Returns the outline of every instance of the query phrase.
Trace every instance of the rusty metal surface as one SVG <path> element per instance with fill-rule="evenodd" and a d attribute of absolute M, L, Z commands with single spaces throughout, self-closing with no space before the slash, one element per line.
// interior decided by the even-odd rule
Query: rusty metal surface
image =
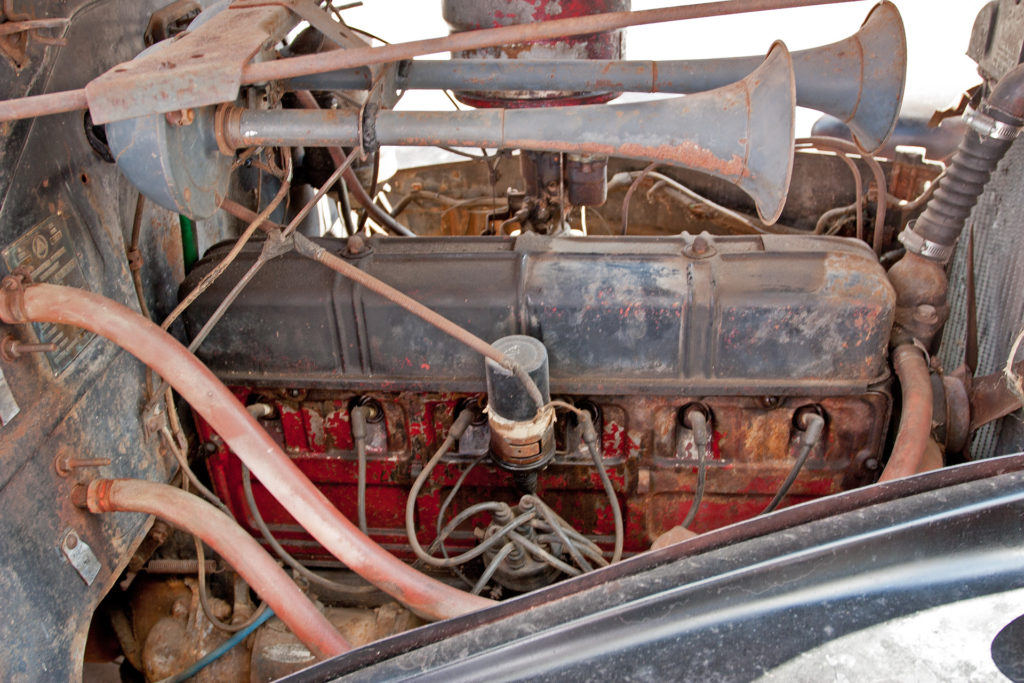
<path fill-rule="evenodd" d="M 243 83 L 260 82 L 353 67 L 399 61 L 436 53 L 480 49 L 496 45 L 561 38 L 565 36 L 591 34 L 634 26 L 680 20 L 845 2 L 853 0 L 725 0 L 720 1 L 631 12 L 600 14 L 511 26 L 460 32 L 446 37 L 407 42 L 370 48 L 330 52 L 250 65 L 243 74 Z"/>
<path fill-rule="evenodd" d="M 197 582 L 193 577 L 183 581 L 178 579 L 149 581 L 133 587 L 131 602 L 131 624 L 133 638 L 139 649 L 135 663 L 148 680 L 162 680 L 181 673 L 206 654 L 226 642 L 231 635 L 215 628 L 200 607 Z M 191 678 L 198 683 L 247 680 L 249 671 L 249 657 L 245 647 L 235 647 Z M 231 609 L 227 602 L 211 597 L 211 607 L 216 617 L 222 619 L 226 618 Z"/>
<path fill-rule="evenodd" d="M 0 318 L 6 322 L 49 321 L 77 326 L 109 337 L 164 378 L 198 412 L 203 415 L 247 462 L 254 475 L 271 488 L 305 526 L 340 559 L 369 581 L 423 614 L 444 618 L 489 606 L 491 601 L 453 589 L 422 574 L 397 560 L 362 534 L 354 524 L 337 511 L 280 449 L 214 375 L 179 343 L 153 323 L 113 301 L 86 291 L 36 283 L 22 290 L 11 286 L 15 279 L 8 277 L 0 294 Z"/>
<path fill-rule="evenodd" d="M 786 501 L 791 504 L 844 490 L 846 479 L 874 480 L 869 458 L 880 459 L 891 400 L 883 390 L 857 396 L 837 397 L 570 396 L 579 405 L 594 405 L 599 412 L 603 456 L 626 519 L 626 550 L 633 553 L 647 549 L 654 539 L 682 522 L 690 508 L 697 479 L 697 461 L 690 433 L 679 428 L 678 413 L 685 406 L 699 400 L 711 410 L 714 433 L 706 493 L 692 529 L 703 533 L 755 515 L 763 509 L 791 469 L 796 455 L 794 416 L 801 407 L 820 405 L 829 424 L 824 440 L 814 451 Z M 462 394 L 305 391 L 254 387 L 235 390 L 245 403 L 267 403 L 275 412 L 261 423 L 342 512 L 355 517 L 356 458 L 351 435 L 348 409 L 359 398 L 371 398 L 384 408 L 384 420 L 368 425 L 367 513 L 371 536 L 398 556 L 412 559 L 405 537 L 403 511 L 410 483 L 447 433 L 458 404 L 480 396 Z M 609 549 L 612 542 L 612 521 L 608 505 L 578 432 L 563 416 L 556 431 L 557 455 L 538 477 L 538 494 L 577 529 Z M 432 474 L 418 500 L 417 525 L 423 544 L 433 539 L 442 500 L 469 464 L 487 452 L 490 437 L 486 425 L 473 425 Z M 256 534 L 241 494 L 241 470 L 237 459 L 207 424 L 199 421 L 200 435 L 215 452 L 207 462 L 215 489 L 225 499 L 238 520 Z M 482 500 L 519 501 L 512 475 L 485 458 L 468 476 L 447 516 Z M 260 512 L 289 553 L 316 560 L 330 558 L 259 485 L 254 492 Z M 468 526 L 450 538 L 451 548 L 465 550 L 477 542 Z M 486 528 L 488 515 L 474 516 L 472 523 Z"/>
<path fill-rule="evenodd" d="M 260 51 L 269 48 L 286 33 L 296 19 L 284 7 L 271 5 L 249 8 L 227 7 L 174 41 L 157 44 L 135 59 L 120 65 L 89 82 L 85 89 L 93 121 L 98 124 L 160 112 L 191 108 L 207 104 L 232 101 L 238 96 L 242 70 Z"/>
<path fill-rule="evenodd" d="M 160 59 L 148 60 L 143 68 L 148 79 L 139 79 L 132 73 L 137 67 L 122 65 L 126 72 L 111 72 L 89 84 L 86 89 L 90 108 L 97 107 L 92 116 L 99 123 L 117 119 L 231 101 L 236 98 L 238 85 L 258 83 L 347 68 L 394 62 L 440 52 L 477 49 L 513 42 L 533 41 L 614 30 L 631 26 L 686 19 L 847 2 L 852 0 L 725 0 L 715 2 L 626 13 L 612 13 L 459 33 L 451 36 L 375 47 L 347 49 L 244 65 L 253 54 L 251 44 L 245 43 L 226 58 L 237 66 L 238 55 L 247 53 L 239 82 L 237 69 L 223 69 L 221 64 L 205 57 L 205 42 L 192 46 L 192 54 L 203 54 L 195 62 L 210 62 L 209 67 L 223 71 L 216 80 L 208 78 L 209 74 L 192 70 L 192 64 L 179 74 L 180 63 L 172 62 L 169 68 Z M 33 104 L 26 114 L 27 105 L 14 101 L 0 102 L 0 122 L 60 111 L 50 102 Z M 237 32 L 214 34 L 213 44 L 230 45 Z M 81 97 L 79 93 L 54 93 L 53 97 L 66 106 L 67 98 Z M 194 85 L 204 88 L 182 87 L 178 79 L 187 71 Z M 250 26 L 244 25 L 243 34 L 250 35 Z M 154 79 L 158 81 L 157 87 L 146 86 Z"/>
<path fill-rule="evenodd" d="M 1012 413 L 1021 407 L 1021 399 L 1009 382 L 1004 372 L 1000 372 L 974 379 L 971 384 L 969 393 L 970 415 L 970 432 L 983 425 Z M 1019 376 L 1024 373 L 1024 361 L 1014 364 L 1013 371 Z"/>
<path fill-rule="evenodd" d="M 283 625 L 279 620 L 273 619 L 257 631 L 252 647 L 250 676 L 247 680 L 257 683 L 274 681 L 314 663 L 315 658 Z M 417 627 L 425 623 L 412 613 L 395 603 L 388 603 L 375 609 L 329 608 L 325 609 L 325 617 L 357 648 L 395 634 Z"/>
<path fill-rule="evenodd" d="M 57 680 L 79 680 L 89 620 L 103 594 L 112 586 L 150 524 L 145 515 L 124 515 L 103 522 L 69 504 L 66 498 L 75 485 L 96 476 L 166 479 L 173 469 L 146 435 L 137 413 L 145 401 L 144 372 L 133 360 L 101 340 L 92 339 L 63 371 L 56 375 L 45 358 L 36 353 L 2 365 L 3 374 L 22 412 L 0 430 L 0 515 L 7 531 L 0 542 L 0 622 L 0 678 L 32 680 L 43 674 Z M 88 288 L 134 306 L 135 296 L 124 256 L 134 192 L 113 166 L 101 160 L 87 144 L 80 113 L 0 126 L 0 252 L 40 224 L 58 215 L 64 222 L 64 263 L 76 262 Z M 141 28 L 158 1 L 115 0 L 30 3 L 37 16 L 58 15 L 74 18 L 63 35 L 66 46 L 29 43 L 29 62 L 17 71 L 0 62 L 0 97 L 11 98 L 48 89 L 63 90 L 79 87 L 98 71 L 129 58 L 142 48 Z M 92 549 L 102 568 L 89 587 L 61 552 L 60 542 L 71 529 Z M 30 327 L 2 324 L 0 338 L 10 333 L 23 342 L 39 341 Z M 73 468 L 61 477 L 57 464 L 70 459 L 110 464 Z M 14 2 L 17 9 L 29 11 L 29 2 Z"/>
<path fill-rule="evenodd" d="M 531 23 L 611 12 L 630 11 L 630 0 L 593 0 L 583 3 L 572 0 L 558 0 L 538 5 L 527 0 L 479 2 L 475 0 L 445 0 L 442 5 L 442 14 L 453 32 L 493 27 Z M 475 50 L 464 50 L 452 54 L 454 58 L 476 57 L 508 63 L 512 61 L 544 59 L 567 60 L 619 59 L 622 55 L 623 34 L 620 30 L 527 43 L 513 43 Z M 463 87 L 455 90 L 455 96 L 470 106 L 499 107 L 544 106 L 554 104 L 577 104 L 605 102 L 617 96 L 617 91 L 587 92 L 579 90 L 562 90 L 549 86 L 531 90 L 526 89 L 498 92 Z"/>
<path fill-rule="evenodd" d="M 792 172 L 795 89 L 791 57 L 783 44 L 775 43 L 761 66 L 741 81 L 712 91 L 679 98 L 638 103 L 529 109 L 490 109 L 460 112 L 404 112 L 382 111 L 370 118 L 340 111 L 250 111 L 224 116 L 220 136 L 233 148 L 257 145 L 328 146 L 363 144 L 368 140 L 377 145 L 492 147 L 624 157 L 697 169 L 732 182 L 753 198 L 761 219 L 769 224 L 777 220 L 783 210 Z"/>
<path fill-rule="evenodd" d="M 460 99 L 472 105 L 509 107 L 537 106 L 594 93 L 597 100 L 609 98 L 608 92 L 633 92 L 696 93 L 721 87 L 742 79 L 757 68 L 763 56 L 677 61 L 617 61 L 605 58 L 596 61 L 593 53 L 575 54 L 576 60 L 568 62 L 548 57 L 539 50 L 516 52 L 504 59 L 415 60 L 403 69 L 396 84 L 398 88 L 460 89 Z M 861 29 L 853 36 L 826 46 L 793 52 L 797 104 L 825 112 L 850 125 L 860 145 L 871 152 L 878 149 L 891 133 L 900 110 L 906 75 L 906 39 L 900 14 L 893 3 L 882 2 L 872 8 Z M 366 88 L 364 71 L 354 69 L 292 79 L 294 87 L 317 88 Z M 503 56 L 505 48 L 489 50 L 487 56 Z"/>
<path fill-rule="evenodd" d="M 551 361 L 551 389 L 562 393 L 760 395 L 859 394 L 886 376 L 886 347 L 892 319 L 893 294 L 880 267 L 863 244 L 837 238 L 773 236 L 715 238 L 707 257 L 684 256 L 685 238 L 589 238 L 544 237 L 527 233 L 517 238 L 367 240 L 367 249 L 344 260 L 352 267 L 386 282 L 487 340 L 518 333 L 537 337 L 546 345 Z M 230 383 L 260 382 L 291 388 L 386 388 L 394 390 L 483 390 L 483 358 L 367 289 L 325 271 L 310 270 L 302 257 L 291 253 L 268 263 L 197 351 L 217 374 Z M 216 306 L 228 285 L 214 285 L 185 314 L 186 327 L 194 334 Z M 225 276 L 230 283 L 247 269 L 259 248 L 245 248 Z M 223 254 L 219 248 L 195 268 L 184 286 L 188 290 Z M 341 242 L 320 240 L 323 251 L 341 250 Z M 269 340 L 263 333 L 268 326 L 280 332 Z"/>
<path fill-rule="evenodd" d="M 490 160 L 458 162 L 399 170 L 389 181 L 389 204 L 401 209 L 400 218 L 419 235 L 480 235 L 488 226 L 486 215 L 505 205 L 506 188 L 524 188 L 517 157 L 509 156 Z M 811 151 L 799 151 L 795 154 L 791 188 L 778 228 L 810 233 L 824 211 L 853 203 L 854 193 L 848 170 L 836 155 Z M 641 184 L 630 205 L 629 233 L 635 235 L 673 235 L 685 230 L 691 233 L 734 234 L 736 229 L 709 206 L 666 190 L 652 180 Z M 623 198 L 629 183 L 620 183 L 616 177 L 643 169 L 641 162 L 610 158 L 608 197 L 602 206 L 586 208 L 590 235 L 608 235 L 618 230 L 621 220 Z M 747 196 L 735 186 L 704 173 L 671 167 L 662 167 L 661 172 L 704 196 L 714 197 L 720 205 L 750 215 L 755 209 Z M 926 161 L 912 172 L 899 174 L 897 163 L 882 158 L 878 161 L 889 178 L 903 175 L 899 187 L 903 197 L 917 197 L 942 169 L 939 165 Z M 910 211 L 887 211 L 887 231 L 894 234 L 922 210 L 920 206 Z M 582 229 L 578 211 L 567 217 L 573 229 Z M 860 159 L 854 160 L 862 174 L 869 171 Z M 495 168 L 493 177 L 488 163 Z"/>

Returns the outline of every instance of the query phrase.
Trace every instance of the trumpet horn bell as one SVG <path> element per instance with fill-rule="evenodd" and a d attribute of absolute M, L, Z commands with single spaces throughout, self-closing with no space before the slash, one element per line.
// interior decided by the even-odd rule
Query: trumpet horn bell
<path fill-rule="evenodd" d="M 791 177 L 793 156 L 795 101 L 795 83 L 791 56 L 782 42 L 775 42 L 762 64 L 745 78 L 730 85 L 689 96 L 625 104 L 505 110 L 502 146 L 545 151 L 579 152 L 622 157 L 694 168 L 734 183 L 752 197 L 761 220 L 771 225 L 782 213 Z"/>

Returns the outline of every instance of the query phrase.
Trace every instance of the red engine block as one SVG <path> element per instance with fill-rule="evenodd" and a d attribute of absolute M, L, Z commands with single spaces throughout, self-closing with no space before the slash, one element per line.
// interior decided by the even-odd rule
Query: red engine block
<path fill-rule="evenodd" d="M 659 535 L 682 523 L 692 503 L 697 479 L 697 460 L 691 433 L 679 423 L 680 410 L 697 401 L 709 408 L 714 437 L 704 497 L 691 529 L 699 533 L 753 517 L 763 510 L 794 465 L 797 432 L 792 419 L 800 407 L 817 406 L 826 418 L 826 429 L 782 505 L 789 505 L 874 481 L 892 400 L 886 391 L 879 390 L 856 396 L 824 398 L 776 397 L 671 397 L 611 396 L 574 401 L 596 413 L 602 439 L 604 464 L 615 487 L 624 516 L 626 552 L 644 552 Z M 311 480 L 349 519 L 357 519 L 357 463 L 349 422 L 349 409 L 359 400 L 376 402 L 382 410 L 378 419 L 368 425 L 366 512 L 370 537 L 402 558 L 411 558 L 404 526 L 404 510 L 411 483 L 442 441 L 460 406 L 483 397 L 463 394 L 379 393 L 236 388 L 236 396 L 246 404 L 266 403 L 273 415 L 260 421 Z M 538 494 L 564 519 L 603 547 L 610 548 L 613 537 L 612 515 L 602 485 L 571 418 L 559 413 L 557 457 L 539 475 Z M 446 514 L 447 520 L 469 505 L 484 501 L 518 502 L 519 496 L 510 475 L 486 457 L 489 435 L 485 419 L 472 426 L 431 475 L 417 502 L 417 531 L 424 546 L 435 538 L 441 504 L 467 466 L 480 459 L 463 483 Z M 241 463 L 201 418 L 196 419 L 209 456 L 207 463 L 215 491 L 224 499 L 237 519 L 258 537 L 243 496 Z M 324 549 L 303 531 L 279 503 L 254 480 L 254 496 L 261 513 L 273 533 L 291 553 L 308 560 L 333 560 Z M 448 538 L 450 551 L 464 550 L 476 544 L 472 526 L 486 527 L 490 517 L 484 513 Z"/>

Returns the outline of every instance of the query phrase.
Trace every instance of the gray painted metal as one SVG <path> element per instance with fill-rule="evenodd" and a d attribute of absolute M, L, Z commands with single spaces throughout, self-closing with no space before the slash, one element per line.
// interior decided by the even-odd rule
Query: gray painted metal
<path fill-rule="evenodd" d="M 191 125 L 179 127 L 168 123 L 163 113 L 109 123 L 106 127 L 109 144 L 120 170 L 145 196 L 162 207 L 195 220 L 208 218 L 214 215 L 219 207 L 215 196 L 227 196 L 233 158 L 219 153 L 214 133 L 214 108 L 206 107 L 195 110 L 195 120 Z"/>
<path fill-rule="evenodd" d="M 757 55 L 725 59 L 662 61 L 575 60 L 489 60 L 481 59 L 419 60 L 403 63 L 395 84 L 398 89 L 438 89 L 502 91 L 598 91 L 690 94 L 719 88 L 746 77 L 764 61 Z M 872 9 L 859 32 L 849 38 L 822 47 L 793 52 L 797 105 L 823 111 L 847 123 L 864 150 L 876 151 L 890 135 L 900 111 L 906 76 L 906 38 L 902 18 L 893 3 L 881 2 Z M 373 79 L 368 66 L 290 79 L 291 88 L 326 90 L 369 89 Z"/>
<path fill-rule="evenodd" d="M 709 92 L 678 98 L 629 104 L 572 106 L 523 110 L 492 109 L 462 112 L 381 112 L 360 127 L 354 115 L 333 111 L 245 111 L 225 136 L 235 146 L 268 145 L 346 146 L 360 143 L 374 145 L 491 147 L 605 155 L 677 165 L 697 169 L 732 182 L 753 198 L 762 221 L 771 224 L 781 215 L 789 186 L 792 168 L 795 103 L 795 86 L 790 54 L 783 44 L 776 42 L 761 65 L 741 81 Z"/>

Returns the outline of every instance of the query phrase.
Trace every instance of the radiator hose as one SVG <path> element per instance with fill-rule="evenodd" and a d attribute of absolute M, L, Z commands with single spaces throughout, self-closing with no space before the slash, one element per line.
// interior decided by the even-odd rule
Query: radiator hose
<path fill-rule="evenodd" d="M 967 219 L 996 167 L 1024 126 L 1024 65 L 1020 65 L 1005 75 L 976 109 L 969 108 L 963 116 L 968 128 L 933 196 L 918 220 L 899 237 L 909 251 L 943 264 L 949 260 Z"/>

